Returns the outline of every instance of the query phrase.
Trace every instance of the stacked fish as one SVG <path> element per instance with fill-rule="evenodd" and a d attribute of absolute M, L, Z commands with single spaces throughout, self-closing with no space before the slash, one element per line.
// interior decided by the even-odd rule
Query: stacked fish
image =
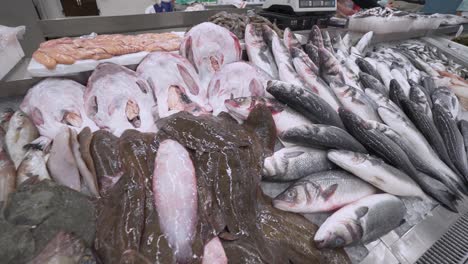
<path fill-rule="evenodd" d="M 338 247 L 372 241 L 400 225 L 406 211 L 402 202 L 397 197 L 416 197 L 425 201 L 433 199 L 451 211 L 456 211 L 456 200 L 462 199 L 467 193 L 468 163 L 463 135 L 465 122 L 458 113 L 463 111 L 452 85 L 445 87 L 436 85 L 433 79 L 445 78 L 430 65 L 401 49 L 384 48 L 365 53 L 373 32 L 367 33 L 352 47 L 349 35 L 337 37 L 335 43 L 331 43 L 328 33 L 314 27 L 304 51 L 286 38 L 284 44 L 276 46 L 274 42 L 269 46 L 272 54 L 261 58 L 273 58 L 279 72 L 279 80 L 268 81 L 267 92 L 275 97 L 245 97 L 226 100 L 226 107 L 236 119 L 244 120 L 255 105 L 265 105 L 271 110 L 276 126 L 278 137 L 284 147 L 265 159 L 263 171 L 264 180 L 282 182 L 277 184 L 265 184 L 266 190 L 276 196 L 272 204 L 279 209 L 299 213 L 312 213 L 337 211 L 328 218 L 316 234 L 315 239 L 318 247 Z M 255 64 L 251 54 L 252 47 L 247 46 L 249 57 Z M 375 194 L 382 191 L 388 194 Z"/>

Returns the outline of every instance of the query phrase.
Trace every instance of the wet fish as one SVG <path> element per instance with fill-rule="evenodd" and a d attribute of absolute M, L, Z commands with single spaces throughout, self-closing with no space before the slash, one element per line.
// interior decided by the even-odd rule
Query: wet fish
<path fill-rule="evenodd" d="M 37 175 L 38 180 L 50 179 L 50 176 L 46 166 L 46 157 L 43 151 L 41 150 L 30 148 L 26 153 L 24 158 L 18 167 L 17 172 L 17 178 L 16 185 L 19 186 L 23 182 L 27 180 L 32 177 L 36 177 Z"/>
<path fill-rule="evenodd" d="M 260 186 L 262 190 L 265 195 L 271 198 L 274 198 L 285 191 L 292 183 L 291 181 L 285 182 L 275 182 L 265 181 L 261 181 Z"/>
<path fill-rule="evenodd" d="M 468 162 L 463 137 L 458 128 L 456 123 L 448 112 L 441 105 L 435 104 L 433 109 L 434 121 L 435 124 L 441 134 L 447 148 L 450 157 L 457 168 L 464 177 L 468 180 Z"/>
<path fill-rule="evenodd" d="M 334 126 L 313 124 L 311 125 L 306 125 L 293 128 L 286 131 L 280 134 L 279 137 L 282 141 L 292 144 L 311 147 L 328 148 L 352 150 L 358 152 L 367 153 L 366 149 L 355 139 L 344 130 Z"/>
<path fill-rule="evenodd" d="M 264 160 L 263 171 L 262 175 L 265 180 L 284 181 L 290 181 L 299 179 L 313 173 L 330 170 L 336 166 L 327 159 L 327 152 L 324 150 L 299 146 L 292 146 L 283 148 L 275 152 L 273 156 L 269 157 Z"/>
<path fill-rule="evenodd" d="M 321 64 L 320 65 L 321 76 L 330 84 L 334 82 L 339 83 L 345 83 L 356 88 L 361 87 L 357 84 L 358 76 L 342 67 L 341 63 L 325 48 L 319 48 L 319 52 L 320 60 Z"/>
<path fill-rule="evenodd" d="M 5 139 L 5 132 L 0 128 L 0 201 L 7 201 L 9 194 L 15 191 L 17 178 L 16 170 L 15 166 L 8 153 L 6 144 Z"/>
<path fill-rule="evenodd" d="M 406 212 L 406 208 L 401 200 L 394 196 L 389 194 L 376 194 L 364 198 L 354 203 L 348 205 L 340 209 L 331 216 L 321 225 L 314 238 L 314 242 L 318 248 L 333 248 L 342 247 L 355 244 L 359 242 L 370 242 L 387 233 L 400 225 Z"/>
<path fill-rule="evenodd" d="M 330 36 L 327 30 L 324 30 L 322 33 L 323 42 L 324 48 L 326 48 L 331 54 L 335 55 L 335 51 L 334 51 Z"/>
<path fill-rule="evenodd" d="M 313 67 L 316 67 L 313 63 L 309 58 L 305 58 L 301 56 L 303 51 L 296 48 L 292 48 L 291 52 L 293 59 L 294 66 L 296 70 L 299 75 L 305 82 L 312 91 L 318 95 L 337 111 L 340 105 L 340 104 L 335 95 L 324 81 L 314 73 Z"/>
<path fill-rule="evenodd" d="M 406 114 L 399 107 L 398 105 L 397 105 L 384 94 L 383 94 L 378 91 L 368 88 L 369 89 L 365 89 L 365 94 L 370 98 L 380 107 L 386 107 L 398 112 L 404 116 Z"/>
<path fill-rule="evenodd" d="M 359 67 L 362 72 L 370 75 L 381 82 L 382 82 L 382 80 L 379 74 L 373 66 L 366 60 L 361 58 L 357 58 L 356 61 L 356 63 Z"/>
<path fill-rule="evenodd" d="M 30 118 L 26 114 L 20 110 L 17 110 L 11 117 L 9 123 L 8 129 L 6 132 L 5 139 L 8 151 L 9 154 L 14 163 L 17 169 L 23 159 L 26 154 L 26 151 L 23 147 L 39 137 L 39 133 L 37 129 Z"/>
<path fill-rule="evenodd" d="M 427 197 L 415 181 L 402 171 L 386 163 L 381 159 L 373 156 L 360 153 L 343 150 L 330 150 L 328 153 L 328 158 L 333 162 L 343 169 L 359 177 L 363 180 L 369 183 L 387 193 L 399 196 L 415 196 L 424 199 Z"/>
<path fill-rule="evenodd" d="M 294 85 L 279 81 L 269 81 L 267 87 L 267 91 L 280 101 L 290 106 L 295 110 L 300 113 L 313 122 L 323 124 L 335 126 L 342 128 L 344 127 L 338 115 L 328 103 L 315 94 L 303 88 Z"/>
<path fill-rule="evenodd" d="M 413 85 L 412 85 L 410 90 L 409 97 L 410 100 L 415 103 L 422 108 L 426 115 L 428 115 L 432 120 L 432 112 L 431 110 L 432 106 L 431 98 L 427 96 L 423 90 L 419 85 L 415 84 Z"/>
<path fill-rule="evenodd" d="M 408 96 L 411 88 L 406 78 L 402 75 L 400 71 L 392 68 L 391 73 L 393 77 L 395 81 L 396 80 L 403 91 L 405 96 Z M 390 85 L 391 87 L 391 84 Z"/>
<path fill-rule="evenodd" d="M 373 32 L 371 30 L 363 35 L 355 46 L 356 49 L 362 54 L 369 45 L 371 41 L 373 36 Z"/>
<path fill-rule="evenodd" d="M 370 98 L 362 91 L 350 86 L 339 83 L 331 83 L 330 85 L 333 91 L 342 104 L 344 108 L 351 110 L 355 114 L 362 118 L 368 120 L 381 121 L 376 110 L 377 106 L 374 101 Z"/>
<path fill-rule="evenodd" d="M 422 83 L 423 87 L 427 90 L 429 94 L 432 94 L 436 89 L 437 88 L 434 81 L 432 77 L 428 76 L 422 78 Z"/>
<path fill-rule="evenodd" d="M 370 195 L 374 194 L 377 190 L 371 185 L 367 183 L 347 172 L 339 170 L 332 170 L 323 172 L 315 173 L 300 179 L 292 184 L 286 191 L 276 197 L 273 201 L 273 206 L 281 210 L 299 213 L 312 213 L 332 211 L 345 205 L 356 201 Z"/>
<path fill-rule="evenodd" d="M 293 61 L 293 65 L 297 72 L 298 70 L 296 67 L 297 62 L 301 62 L 305 64 L 308 70 L 309 68 L 317 77 L 320 74 L 318 66 L 316 65 L 302 48 L 292 48 L 291 50 L 291 54 Z M 296 58 L 296 64 L 294 61 Z"/>
<path fill-rule="evenodd" d="M 166 140 L 161 142 L 156 156 L 153 177 L 153 185 L 154 201 L 162 231 L 165 234 L 178 262 L 184 262 L 192 259 L 192 249 L 191 245 L 196 233 L 198 200 L 197 197 L 197 184 L 194 166 L 186 149 L 176 141 L 170 140 Z"/>
<path fill-rule="evenodd" d="M 319 48 L 323 48 L 324 46 L 322 34 L 320 29 L 317 25 L 313 25 L 311 30 L 309 34 L 309 41 L 313 43 L 312 44 Z"/>
<path fill-rule="evenodd" d="M 272 53 L 267 44 L 263 38 L 263 30 L 256 27 L 252 24 L 247 24 L 245 31 L 245 41 L 246 49 L 249 59 L 249 61 L 270 75 L 275 79 L 279 78 L 278 77 L 278 70 Z"/>
<path fill-rule="evenodd" d="M 305 45 L 305 51 L 309 57 L 313 62 L 315 65 L 320 66 L 320 59 L 318 47 L 310 43 L 309 43 Z"/>
<path fill-rule="evenodd" d="M 333 47 L 338 51 L 338 50 L 342 52 L 344 54 L 349 56 L 349 47 L 345 45 L 345 44 L 340 34 L 337 34 L 335 38 L 334 39 Z"/>
<path fill-rule="evenodd" d="M 296 127 L 302 125 L 313 124 L 301 114 L 300 114 L 283 104 L 282 104 L 275 99 L 263 97 L 240 97 L 238 98 L 225 100 L 226 107 L 231 115 L 240 120 L 246 120 L 249 115 L 256 105 L 266 105 L 271 112 L 277 129 L 277 134 L 281 133 L 291 128 Z"/>
<path fill-rule="evenodd" d="M 290 50 L 293 48 L 301 48 L 301 44 L 299 40 L 298 40 L 293 32 L 288 28 L 286 28 L 283 33 L 283 41 L 286 47 Z"/>
<path fill-rule="evenodd" d="M 379 92 L 384 94 L 388 94 L 388 90 L 386 86 L 385 86 L 377 79 L 371 75 L 364 72 L 360 72 L 359 74 L 361 83 L 363 84 L 363 87 L 368 88 L 379 91 Z"/>
<path fill-rule="evenodd" d="M 420 92 L 424 93 L 425 96 L 430 107 L 431 109 L 433 104 L 432 101 L 431 94 L 425 87 L 410 79 L 409 78 L 408 82 L 410 85 L 412 90 L 414 86 L 415 87 L 414 89 L 420 93 Z M 411 96 L 411 89 L 410 91 L 410 98 Z"/>
<path fill-rule="evenodd" d="M 407 98 L 404 91 L 401 86 L 397 80 L 393 79 L 390 84 L 389 94 L 389 98 L 401 109 L 402 107 L 400 101 L 406 98 Z"/>
<path fill-rule="evenodd" d="M 434 90 L 432 94 L 432 100 L 434 105 L 438 105 L 442 107 L 451 115 L 452 119 L 457 119 L 459 113 L 461 109 L 460 103 L 459 100 L 453 91 L 445 87 L 439 87 L 435 89 Z"/>

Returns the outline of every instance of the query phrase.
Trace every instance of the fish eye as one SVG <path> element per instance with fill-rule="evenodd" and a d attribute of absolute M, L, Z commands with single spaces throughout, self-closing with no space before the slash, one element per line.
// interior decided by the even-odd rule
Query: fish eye
<path fill-rule="evenodd" d="M 340 247 L 344 245 L 345 241 L 341 236 L 337 236 L 335 239 L 334 243 L 336 247 Z"/>
<path fill-rule="evenodd" d="M 297 193 L 298 192 L 294 189 L 291 190 L 287 192 L 287 196 L 288 198 L 292 198 L 296 197 Z"/>
<path fill-rule="evenodd" d="M 245 101 L 245 98 L 241 97 L 240 98 L 236 98 L 235 100 L 237 103 L 241 103 Z"/>

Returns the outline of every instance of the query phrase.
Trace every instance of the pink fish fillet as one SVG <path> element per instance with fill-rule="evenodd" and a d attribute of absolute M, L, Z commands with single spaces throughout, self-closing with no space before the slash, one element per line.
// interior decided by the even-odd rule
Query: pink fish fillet
<path fill-rule="evenodd" d="M 192 256 L 191 244 L 195 236 L 197 221 L 197 185 L 194 167 L 189 155 L 185 148 L 177 142 L 172 140 L 165 140 L 160 145 L 155 160 L 155 166 L 153 176 L 153 187 L 155 206 L 157 210 L 161 229 L 166 236 L 170 245 L 173 250 L 178 263 L 188 262 Z"/>
<path fill-rule="evenodd" d="M 228 260 L 223 247 L 219 238 L 218 237 L 214 237 L 204 246 L 204 250 L 202 264 L 227 264 Z"/>

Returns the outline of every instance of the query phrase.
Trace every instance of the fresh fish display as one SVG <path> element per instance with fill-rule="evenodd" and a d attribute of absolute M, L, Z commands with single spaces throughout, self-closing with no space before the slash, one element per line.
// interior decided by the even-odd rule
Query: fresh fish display
<path fill-rule="evenodd" d="M 157 108 L 157 114 L 161 119 L 179 111 L 187 111 L 196 114 L 212 111 L 208 104 L 208 97 L 207 88 L 201 85 L 197 72 L 190 62 L 185 58 L 176 54 L 164 52 L 156 52 L 148 55 L 139 65 L 136 71 L 138 75 L 148 83 L 149 87 L 143 82 L 137 80 L 137 83 L 144 93 L 153 93 L 154 98 L 156 98 Z"/>
<path fill-rule="evenodd" d="M 387 194 L 376 194 L 364 198 L 358 201 L 348 205 L 340 209 L 330 217 L 321 225 L 314 238 L 314 241 L 318 248 L 332 248 L 341 247 L 354 244 L 360 241 L 371 241 L 387 233 L 399 225 L 403 219 L 406 209 L 402 201 L 393 195 Z"/>
<path fill-rule="evenodd" d="M 271 79 L 268 75 L 261 70 L 245 62 L 235 62 L 224 66 L 214 75 L 209 85 L 208 91 L 210 105 L 213 109 L 213 114 L 216 115 L 223 111 L 227 111 L 224 102 L 227 99 L 250 96 L 264 96 L 266 87 L 267 81 Z"/>
<path fill-rule="evenodd" d="M 17 110 L 11 117 L 9 122 L 8 129 L 5 136 L 6 146 L 9 154 L 14 163 L 16 168 L 19 166 L 26 154 L 25 146 L 30 143 L 34 140 L 39 137 L 39 133 L 37 129 L 30 118 L 26 114 L 20 110 Z"/>
<path fill-rule="evenodd" d="M 375 193 L 376 189 L 371 185 L 352 175 L 347 172 L 339 170 L 332 170 L 316 173 L 302 178 L 295 182 L 284 192 L 276 197 L 273 201 L 273 206 L 281 210 L 300 213 L 311 213 L 331 211 Z"/>
<path fill-rule="evenodd" d="M 240 97 L 238 98 L 225 100 L 225 105 L 231 115 L 240 120 L 246 120 L 249 115 L 256 105 L 266 105 L 270 110 L 276 126 L 277 134 L 279 134 L 285 131 L 298 126 L 312 124 L 310 121 L 300 114 L 286 106 L 287 105 L 282 104 L 275 99 L 263 97 Z"/>
<path fill-rule="evenodd" d="M 300 113 L 313 122 L 323 124 L 336 126 L 344 129 L 344 127 L 339 116 L 328 103 L 315 94 L 298 86 L 279 81 L 268 81 L 267 91 L 280 101 L 290 106 L 295 110 Z"/>
<path fill-rule="evenodd" d="M 86 113 L 100 128 L 107 129 L 117 136 L 119 136 L 127 129 L 137 129 L 145 132 L 156 131 L 154 124 L 153 110 L 156 104 L 149 85 L 133 71 L 125 67 L 115 64 L 107 63 L 100 64 L 89 78 L 87 88 L 84 94 L 84 106 Z"/>
<path fill-rule="evenodd" d="M 292 144 L 311 147 L 327 148 L 340 149 L 344 149 L 358 152 L 367 153 L 366 149 L 355 139 L 343 129 L 333 126 L 313 124 L 311 125 L 306 125 L 292 128 L 280 134 L 279 137 L 282 141 Z"/>
<path fill-rule="evenodd" d="M 398 196 L 415 196 L 424 199 L 427 197 L 416 182 L 415 182 L 406 174 L 400 170 L 392 166 L 387 164 L 382 160 L 373 156 L 360 153 L 342 150 L 332 150 L 328 152 L 328 158 L 334 163 L 343 169 L 350 172 L 383 191 Z"/>
<path fill-rule="evenodd" d="M 376 66 L 376 70 L 379 74 L 380 78 L 382 79 L 383 83 L 387 88 L 388 90 L 390 87 L 390 83 L 393 78 L 391 72 L 389 68 L 385 63 L 379 62 L 378 62 Z"/>
<path fill-rule="evenodd" d="M 365 89 L 365 94 L 369 97 L 380 107 L 384 107 L 389 108 L 400 113 L 401 115 L 405 116 L 405 114 L 402 109 L 400 109 L 398 105 L 397 105 L 388 97 L 384 94 L 378 91 L 368 88 L 370 89 Z"/>
<path fill-rule="evenodd" d="M 250 61 L 256 66 L 264 71 L 268 74 L 273 78 L 278 78 L 278 70 L 272 53 L 267 44 L 263 38 L 263 29 L 257 27 L 252 24 L 246 25 L 245 34 L 245 41 L 247 53 Z"/>
<path fill-rule="evenodd" d="M 355 114 L 364 119 L 368 120 L 381 121 L 376 110 L 377 107 L 373 100 L 368 97 L 363 91 L 353 87 L 339 83 L 331 83 L 331 87 L 335 94 L 338 98 L 342 104 L 345 109 L 349 109 Z"/>
<path fill-rule="evenodd" d="M 225 28 L 209 22 L 204 22 L 193 27 L 186 33 L 180 47 L 180 54 L 188 59 L 193 65 L 199 74 L 201 86 L 204 88 L 208 87 L 209 82 L 215 73 L 220 70 L 223 65 L 241 60 L 241 49 L 239 41 L 235 35 Z"/>
<path fill-rule="evenodd" d="M 48 137 L 53 140 L 63 127 L 69 127 L 74 129 L 79 132 L 86 127 L 90 127 L 92 131 L 97 130 L 97 125 L 86 115 L 83 98 L 85 87 L 78 83 L 71 80 L 49 78 L 42 81 L 29 90 L 21 104 L 20 109 L 29 116 L 39 131 L 40 135 Z"/>
<path fill-rule="evenodd" d="M 275 181 L 290 181 L 299 179 L 313 173 L 330 170 L 336 166 L 327 159 L 327 154 L 325 150 L 318 149 L 299 146 L 294 146 L 290 147 L 287 147 L 275 152 L 273 156 L 269 157 L 264 160 L 263 170 L 262 174 L 264 179 Z"/>

